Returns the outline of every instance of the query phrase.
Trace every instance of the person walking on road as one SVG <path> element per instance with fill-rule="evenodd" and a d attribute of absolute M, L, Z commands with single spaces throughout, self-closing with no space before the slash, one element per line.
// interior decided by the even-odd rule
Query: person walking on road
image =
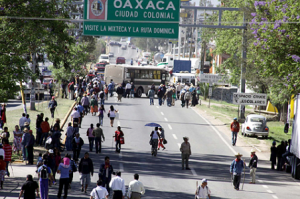
<path fill-rule="evenodd" d="M 190 170 L 189 165 L 189 158 L 191 154 L 191 147 L 189 142 L 188 141 L 189 138 L 187 137 L 183 137 L 184 141 L 181 145 L 180 149 L 182 158 L 182 170 L 184 170 L 184 160 L 186 164 L 186 170 Z"/>
<path fill-rule="evenodd" d="M 150 105 L 154 105 L 154 99 L 155 91 L 151 89 L 148 91 L 148 96 L 150 100 Z"/>
<path fill-rule="evenodd" d="M 105 95 L 106 95 L 104 91 L 100 91 L 99 95 L 100 101 L 100 105 L 104 105 L 105 101 Z"/>
<path fill-rule="evenodd" d="M 123 138 L 124 136 L 123 130 L 122 132 L 120 125 L 119 127 L 118 125 L 117 130 L 116 132 L 115 130 L 115 136 L 112 136 L 115 138 L 116 146 L 116 152 L 119 153 L 120 153 L 121 147 L 121 139 L 125 139 Z"/>
<path fill-rule="evenodd" d="M 80 136 L 79 138 L 79 133 L 76 133 L 74 138 L 73 139 L 72 143 L 73 151 L 73 157 L 76 162 L 78 162 L 79 157 L 80 155 L 81 147 L 83 146 L 84 142 L 82 138 Z"/>
<path fill-rule="evenodd" d="M 44 121 L 40 124 L 41 130 L 40 138 L 39 142 L 40 146 L 44 146 L 45 144 L 46 139 L 48 136 L 48 134 L 50 130 L 50 124 L 48 123 L 49 119 L 47 116 L 45 119 L 45 121 Z"/>
<path fill-rule="evenodd" d="M 116 114 L 118 111 L 119 110 L 115 110 L 112 104 L 110 107 L 110 109 L 108 113 L 108 117 L 110 118 L 110 123 L 112 128 L 113 126 L 114 120 L 116 116 Z"/>
<path fill-rule="evenodd" d="M 54 117 L 55 108 L 57 107 L 57 103 L 54 96 L 53 96 L 51 101 L 49 103 L 48 108 L 50 108 L 51 116 L 53 119 Z"/>
<path fill-rule="evenodd" d="M 27 120 L 26 115 L 27 114 L 23 113 L 21 118 L 19 120 L 19 125 L 22 132 L 24 130 L 24 126 L 26 125 L 24 125 Z"/>
<path fill-rule="evenodd" d="M 151 153 L 153 157 L 153 155 L 155 156 L 157 155 L 158 139 L 160 139 L 161 138 L 159 133 L 158 131 L 158 127 L 155 127 L 155 130 L 151 132 L 150 136 L 151 138 L 151 146 L 152 144 Z"/>
<path fill-rule="evenodd" d="M 66 150 L 68 151 L 72 151 L 72 141 L 74 137 L 74 130 L 72 126 L 72 123 L 70 122 L 69 121 L 66 133 L 67 138 L 66 139 L 66 144 L 65 142 Z"/>
<path fill-rule="evenodd" d="M 232 119 L 234 120 L 231 124 L 231 125 L 230 129 L 231 127 L 232 137 L 232 145 L 234 146 L 236 145 L 237 135 L 239 131 L 240 127 L 239 122 L 238 123 L 237 118 Z"/>
<path fill-rule="evenodd" d="M 112 175 L 114 170 L 113 169 L 112 165 L 110 163 L 110 159 L 107 155 L 105 158 L 105 163 L 101 164 L 100 168 L 99 169 L 99 179 L 103 180 L 102 181 L 102 185 L 104 188 L 105 186 L 107 190 L 109 195 L 110 195 L 110 188 L 109 184 L 111 180 L 111 175 Z"/>
<path fill-rule="evenodd" d="M 93 150 L 94 143 L 95 139 L 95 135 L 94 137 L 93 132 L 94 129 L 93 124 L 90 124 L 90 128 L 88 128 L 86 133 L 88 137 L 89 143 L 89 151 L 92 152 Z"/>
<path fill-rule="evenodd" d="M 135 86 L 133 82 L 131 82 L 131 91 L 130 92 L 131 98 L 134 98 L 135 88 Z"/>
<path fill-rule="evenodd" d="M 84 109 L 84 113 L 82 114 L 87 115 L 89 109 L 90 103 L 90 102 L 86 94 L 84 94 L 82 100 L 81 98 L 81 103 Z"/>
<path fill-rule="evenodd" d="M 250 171 L 251 180 L 250 184 L 255 184 L 255 180 L 257 167 L 258 159 L 255 153 L 255 151 L 253 148 L 251 151 L 251 157 L 248 167 L 249 165 Z"/>
<path fill-rule="evenodd" d="M 60 174 L 59 184 L 59 188 L 57 196 L 58 199 L 60 199 L 62 194 L 62 190 L 64 187 L 64 194 L 63 198 L 66 199 L 68 194 L 69 182 L 69 175 L 72 171 L 70 164 L 70 159 L 67 157 L 66 156 L 63 160 L 63 163 L 60 163 L 56 172 Z M 68 154 L 67 155 L 68 157 Z"/>
<path fill-rule="evenodd" d="M 104 112 L 106 112 L 103 104 L 102 104 L 99 109 L 98 111 L 99 111 L 98 115 L 99 119 L 99 122 L 102 127 L 103 125 Z"/>
<path fill-rule="evenodd" d="M 119 102 L 121 102 L 123 95 L 123 91 L 124 93 L 123 88 L 121 84 L 119 84 L 116 91 L 118 96 L 117 95 L 118 101 Z"/>
<path fill-rule="evenodd" d="M 98 123 L 97 122 L 96 127 L 97 128 L 93 129 L 92 134 L 95 138 L 95 142 L 96 154 L 101 153 L 102 145 L 102 137 L 104 142 L 105 141 L 105 137 L 104 136 L 103 131 L 100 127 L 100 123 Z"/>
<path fill-rule="evenodd" d="M 35 181 L 33 181 L 33 179 L 32 175 L 27 175 L 26 181 L 27 182 L 23 184 L 19 195 L 19 199 L 22 197 L 22 196 L 24 192 L 24 197 L 22 198 L 27 199 L 33 199 L 39 196 L 39 187 L 37 182 Z M 36 191 L 36 195 L 35 193 Z"/>
<path fill-rule="evenodd" d="M 234 189 L 239 190 L 240 183 L 243 170 L 243 169 L 245 165 L 245 164 L 242 159 L 241 161 L 242 154 L 238 153 L 235 155 L 236 159 L 235 158 L 231 164 L 230 169 L 231 176 L 232 174 L 233 176 L 233 181 Z"/>
<path fill-rule="evenodd" d="M 81 185 L 81 192 L 85 191 L 84 192 L 86 193 L 89 183 L 90 185 L 91 179 L 91 175 L 92 177 L 94 172 L 93 161 L 89 158 L 89 154 L 87 151 L 84 156 L 81 160 L 79 165 L 79 169 Z"/>
<path fill-rule="evenodd" d="M 210 194 L 211 196 L 211 192 L 207 185 L 207 179 L 202 179 L 201 185 L 198 186 L 195 194 L 196 195 L 196 199 L 207 199 L 207 198 L 211 199 Z"/>
<path fill-rule="evenodd" d="M 48 160 L 44 160 L 43 163 L 43 165 L 39 167 L 37 171 L 38 173 L 39 182 L 40 186 L 40 198 L 43 199 L 48 199 L 48 194 L 49 182 L 49 178 L 51 174 L 51 169 L 52 168 L 48 167 Z"/>
<path fill-rule="evenodd" d="M 79 114 L 78 109 L 79 108 L 75 107 L 72 112 L 71 115 L 71 120 L 73 123 L 73 128 L 74 126 L 75 121 L 77 125 L 78 124 L 81 122 L 80 119 L 80 112 Z"/>
<path fill-rule="evenodd" d="M 90 195 L 91 196 L 90 199 L 104 199 L 104 198 L 108 199 L 108 195 L 109 195 L 107 190 L 106 188 L 102 186 L 102 180 L 98 180 L 97 183 L 97 187 L 93 189 Z"/>
<path fill-rule="evenodd" d="M 184 95 L 184 99 L 186 107 L 187 108 L 188 108 L 191 97 L 191 94 L 189 90 L 187 90 Z"/>
<path fill-rule="evenodd" d="M 98 110 L 98 102 L 97 101 L 93 96 L 90 104 L 90 108 L 92 116 L 95 115 L 96 115 L 96 114 Z"/>
<path fill-rule="evenodd" d="M 125 184 L 124 179 L 121 178 L 121 172 L 119 171 L 116 172 L 116 177 L 114 177 L 111 181 L 109 185 L 110 187 L 113 191 L 113 199 L 124 199 L 125 197 Z"/>
<path fill-rule="evenodd" d="M 160 138 L 158 144 L 158 150 L 161 148 L 163 148 L 164 151 L 166 149 L 163 144 L 164 144 L 165 140 L 165 138 L 164 129 L 161 127 L 159 127 L 160 134 Z"/>
<path fill-rule="evenodd" d="M 129 98 L 130 97 L 131 87 L 130 81 L 128 81 L 125 87 L 126 91 L 125 98 L 128 97 Z"/>
<path fill-rule="evenodd" d="M 139 181 L 139 176 L 138 174 L 134 174 L 134 180 L 129 183 L 128 190 L 128 198 L 131 199 L 141 199 L 141 195 L 144 195 L 145 193 L 145 189 L 142 182 Z"/>
<path fill-rule="evenodd" d="M 110 94 L 110 97 L 113 97 L 114 85 L 114 83 L 112 79 L 111 80 L 111 81 L 108 86 L 108 90 Z"/>
<path fill-rule="evenodd" d="M 163 89 L 163 85 L 162 83 L 158 89 L 157 95 L 159 104 L 159 106 L 163 106 L 162 105 L 163 100 L 162 99 L 165 93 Z"/>
<path fill-rule="evenodd" d="M 276 145 L 276 141 L 273 141 L 271 149 L 270 148 L 271 152 L 270 158 L 271 164 L 271 169 L 273 170 L 275 169 L 276 161 L 277 150 Z"/>

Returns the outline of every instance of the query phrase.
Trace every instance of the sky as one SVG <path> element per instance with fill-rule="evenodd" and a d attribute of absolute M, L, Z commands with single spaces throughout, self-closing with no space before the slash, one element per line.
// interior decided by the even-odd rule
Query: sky
<path fill-rule="evenodd" d="M 211 1 L 214 6 L 214 7 L 219 4 L 220 4 L 219 0 L 211 0 Z M 196 2 L 196 6 L 200 6 L 199 5 L 200 0 L 192 0 L 192 2 Z"/>

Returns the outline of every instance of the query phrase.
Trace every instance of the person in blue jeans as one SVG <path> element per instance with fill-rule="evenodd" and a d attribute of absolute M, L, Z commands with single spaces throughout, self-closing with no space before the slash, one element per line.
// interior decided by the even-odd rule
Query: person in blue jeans
<path fill-rule="evenodd" d="M 57 198 L 60 199 L 62 194 L 62 190 L 64 187 L 64 194 L 63 198 L 66 199 L 68 194 L 69 182 L 69 175 L 72 171 L 70 164 L 70 159 L 67 157 L 70 155 L 66 154 L 66 156 L 63 160 L 63 163 L 60 163 L 58 167 L 57 172 L 58 173 L 62 176 L 60 176 L 59 185 L 59 189 L 58 191 Z"/>
<path fill-rule="evenodd" d="M 234 156 L 236 156 L 236 160 L 235 158 L 231 164 L 230 169 L 231 176 L 232 174 L 233 176 L 233 184 L 235 189 L 238 190 L 239 190 L 240 183 L 241 179 L 241 177 L 245 163 L 241 160 L 242 154 L 238 153 Z"/>
<path fill-rule="evenodd" d="M 150 91 L 149 89 L 148 96 L 150 100 L 150 105 L 154 105 L 154 96 L 155 94 L 154 90 L 151 89 Z"/>
<path fill-rule="evenodd" d="M 47 166 L 49 161 L 45 160 L 43 162 L 43 165 L 39 167 L 37 171 L 38 173 L 40 188 L 40 198 L 43 199 L 48 199 L 48 192 L 49 180 L 49 176 L 51 179 L 51 171 L 50 167 Z M 43 174 L 42 171 L 44 168 L 46 171 L 46 175 Z"/>
<path fill-rule="evenodd" d="M 237 120 L 237 118 L 232 119 L 234 120 L 231 124 L 232 140 L 232 145 L 234 146 L 236 145 L 237 135 L 239 131 L 240 128 L 239 123 Z"/>

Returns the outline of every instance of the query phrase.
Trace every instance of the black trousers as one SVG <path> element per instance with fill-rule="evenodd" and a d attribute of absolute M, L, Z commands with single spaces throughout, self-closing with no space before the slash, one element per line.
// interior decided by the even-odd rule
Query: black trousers
<path fill-rule="evenodd" d="M 116 152 L 120 152 L 121 149 L 121 145 L 120 140 L 117 140 L 116 143 Z"/>
<path fill-rule="evenodd" d="M 33 164 L 33 157 L 34 159 L 33 154 L 33 146 L 27 146 L 28 158 L 28 162 L 29 164 Z"/>
<path fill-rule="evenodd" d="M 81 149 L 73 149 L 73 158 L 77 163 L 80 153 Z"/>
<path fill-rule="evenodd" d="M 123 197 L 122 191 L 118 190 L 119 191 L 114 191 L 113 195 L 113 199 L 122 199 Z"/>
<path fill-rule="evenodd" d="M 53 119 L 54 117 L 55 108 L 50 108 L 51 116 Z"/>
<path fill-rule="evenodd" d="M 109 185 L 110 181 L 109 179 L 102 179 L 102 186 L 106 188 L 108 192 L 109 196 L 110 194 L 110 189 Z M 100 178 L 99 177 L 99 179 L 100 179 Z"/>
<path fill-rule="evenodd" d="M 73 180 L 73 172 L 69 173 L 69 183 L 71 184 Z"/>
<path fill-rule="evenodd" d="M 101 142 L 101 137 L 95 137 L 95 143 L 96 153 L 101 153 L 101 147 L 102 149 Z"/>
<path fill-rule="evenodd" d="M 233 184 L 236 189 L 239 189 L 241 178 L 241 174 L 239 175 L 234 175 L 233 178 Z"/>
<path fill-rule="evenodd" d="M 60 178 L 59 183 L 59 188 L 57 196 L 59 198 L 61 198 L 62 192 L 63 187 L 64 189 L 64 194 L 63 198 L 67 198 L 68 192 L 69 182 L 69 178 Z"/>

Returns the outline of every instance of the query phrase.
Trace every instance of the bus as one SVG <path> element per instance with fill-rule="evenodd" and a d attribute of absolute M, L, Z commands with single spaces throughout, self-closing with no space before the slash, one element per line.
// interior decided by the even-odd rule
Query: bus
<path fill-rule="evenodd" d="M 145 66 L 123 65 L 107 65 L 105 69 L 105 73 L 104 78 L 106 84 L 108 85 L 112 79 L 115 84 L 115 85 L 129 82 L 133 82 L 135 86 L 135 96 L 137 97 L 141 97 L 144 92 L 147 95 L 153 83 L 155 86 L 155 91 L 156 93 L 160 84 L 164 84 L 169 82 L 169 73 L 164 67 L 150 66 Z"/>

